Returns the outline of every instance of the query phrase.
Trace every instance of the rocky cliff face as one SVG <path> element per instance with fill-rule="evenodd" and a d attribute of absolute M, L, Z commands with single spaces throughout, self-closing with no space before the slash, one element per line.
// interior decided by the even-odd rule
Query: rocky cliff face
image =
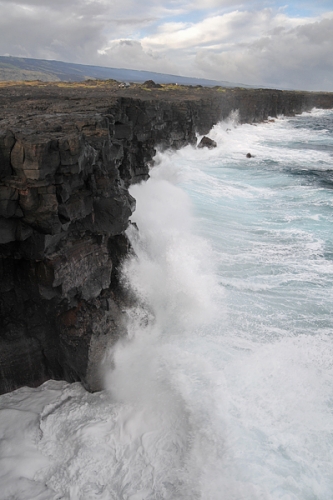
<path fill-rule="evenodd" d="M 162 88 L 154 91 L 134 86 L 129 89 L 120 89 L 113 83 L 98 85 L 93 83 L 77 87 L 56 85 L 12 86 L 0 87 L 0 393 L 12 390 L 22 385 L 38 385 L 48 378 L 65 379 L 69 381 L 81 380 L 87 388 L 94 390 L 100 387 L 98 366 L 107 346 L 112 344 L 126 329 L 122 311 L 127 299 L 118 282 L 117 267 L 129 250 L 125 232 L 136 202 L 128 193 L 129 184 L 146 180 L 156 147 L 175 148 L 196 143 L 196 131 L 204 135 L 218 121 L 235 109 L 239 109 L 241 121 L 257 121 L 282 113 L 289 115 L 315 106 L 333 108 L 333 95 L 236 89 L 180 89 Z"/>

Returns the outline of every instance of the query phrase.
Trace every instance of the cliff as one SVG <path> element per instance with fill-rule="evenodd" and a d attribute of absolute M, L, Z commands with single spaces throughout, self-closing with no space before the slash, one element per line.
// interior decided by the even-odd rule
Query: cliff
<path fill-rule="evenodd" d="M 169 86 L 147 88 L 137 85 L 122 89 L 113 81 L 81 84 L 0 85 L 0 393 L 12 390 L 22 385 L 37 385 L 50 378 L 82 381 L 89 390 L 100 388 L 98 366 L 107 346 L 112 344 L 125 330 L 122 310 L 128 299 L 118 282 L 117 267 L 129 250 L 125 233 L 136 202 L 128 193 L 129 184 L 146 180 L 157 147 L 176 148 L 196 143 L 196 133 L 205 134 L 221 119 L 226 118 L 232 110 L 239 109 L 241 122 L 255 122 L 280 114 L 291 115 L 314 107 L 333 108 L 333 94 L 216 88 L 212 89 Z"/>

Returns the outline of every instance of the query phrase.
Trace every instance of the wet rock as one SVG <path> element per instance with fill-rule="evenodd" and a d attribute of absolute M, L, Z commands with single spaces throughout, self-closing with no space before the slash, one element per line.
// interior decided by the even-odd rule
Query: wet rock
<path fill-rule="evenodd" d="M 61 286 L 62 296 L 66 298 L 70 297 L 72 292 L 86 300 L 97 297 L 103 289 L 108 288 L 110 284 L 112 265 L 106 244 L 99 244 L 91 238 L 86 237 L 78 241 L 67 243 L 53 256 L 49 256 L 46 262 L 40 265 L 40 276 L 45 276 L 44 285 L 52 286 L 53 288 Z M 43 264 L 43 274 L 41 270 Z"/>
<path fill-rule="evenodd" d="M 213 149 L 213 148 L 217 147 L 217 143 L 213 140 L 206 136 L 204 136 L 201 140 L 197 147 L 200 148 L 205 148 L 205 147 L 209 149 Z"/>
<path fill-rule="evenodd" d="M 94 212 L 92 217 L 83 222 L 84 227 L 99 234 L 104 234 L 109 236 L 113 236 L 117 234 L 121 234 L 127 227 L 129 218 L 132 214 L 134 209 L 134 200 L 128 193 L 124 194 L 120 193 L 111 198 L 102 198 L 94 202 Z"/>
<path fill-rule="evenodd" d="M 215 141 L 206 136 L 204 136 L 201 140 L 198 145 L 198 148 L 205 148 L 212 149 L 216 148 L 217 145 Z"/>

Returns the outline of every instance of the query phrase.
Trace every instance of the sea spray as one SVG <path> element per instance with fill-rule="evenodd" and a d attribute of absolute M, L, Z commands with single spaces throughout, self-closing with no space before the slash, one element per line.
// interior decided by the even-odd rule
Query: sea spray
<path fill-rule="evenodd" d="M 165 169 L 156 168 L 150 182 L 131 188 L 131 194 L 136 198 L 138 207 L 133 219 L 139 231 L 132 226 L 128 232 L 135 255 L 123 264 L 123 284 L 136 294 L 137 305 L 128 311 L 128 337 L 121 340 L 112 353 L 114 366 L 106 376 L 106 385 L 113 399 L 134 407 L 132 425 L 136 430 L 132 440 L 139 439 L 142 456 L 158 465 L 159 473 L 153 478 L 154 490 L 144 498 L 189 498 L 200 498 L 200 490 L 193 468 L 191 450 L 198 446 L 195 435 L 201 432 L 195 425 L 191 409 L 188 405 L 187 395 L 179 391 L 179 377 L 185 380 L 188 376 L 184 370 L 186 364 L 192 364 L 194 360 L 178 343 L 185 344 L 200 331 L 205 330 L 223 316 L 221 310 L 217 306 L 221 291 L 214 272 L 214 255 L 208 243 L 193 233 L 193 221 L 190 199 L 181 189 L 170 182 L 171 172 L 166 173 L 169 180 L 164 179 Z M 154 457 L 149 456 L 153 448 Z"/>

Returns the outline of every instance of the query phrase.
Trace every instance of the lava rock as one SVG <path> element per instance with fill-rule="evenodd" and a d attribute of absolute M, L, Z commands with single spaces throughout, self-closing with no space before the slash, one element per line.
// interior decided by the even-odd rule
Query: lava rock
<path fill-rule="evenodd" d="M 217 143 L 213 140 L 206 136 L 204 136 L 201 140 L 197 147 L 200 148 L 205 148 L 205 147 L 209 149 L 213 149 L 213 148 L 217 147 Z"/>
<path fill-rule="evenodd" d="M 147 88 L 162 88 L 162 86 L 161 85 L 156 83 L 152 80 L 148 80 L 144 82 L 143 86 Z"/>
<path fill-rule="evenodd" d="M 10 157 L 12 148 L 15 143 L 15 138 L 12 132 L 8 131 L 0 132 L 0 179 L 5 177 L 11 175 L 11 168 Z"/>

